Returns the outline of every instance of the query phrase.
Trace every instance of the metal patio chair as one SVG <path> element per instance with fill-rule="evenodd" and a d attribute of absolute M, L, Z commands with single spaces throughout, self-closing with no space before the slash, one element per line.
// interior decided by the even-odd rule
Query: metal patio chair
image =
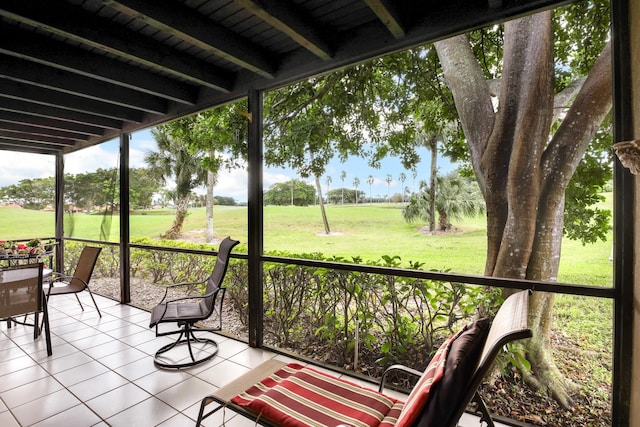
<path fill-rule="evenodd" d="M 215 264 L 212 273 L 207 279 L 200 281 L 174 284 L 167 287 L 163 299 L 151 310 L 150 328 L 155 327 L 156 336 L 164 336 L 174 334 L 180 334 L 175 342 L 163 346 L 156 353 L 154 359 L 156 366 L 167 369 L 176 369 L 194 366 L 209 360 L 217 353 L 218 345 L 214 340 L 207 338 L 197 338 L 194 331 L 219 331 L 222 327 L 222 315 L 221 311 L 226 289 L 221 286 L 228 267 L 230 252 L 240 242 L 227 237 L 220 244 Z M 179 287 L 199 285 L 206 285 L 206 289 L 203 295 L 197 296 L 185 296 L 173 299 L 167 299 L 168 291 Z M 189 360 L 185 362 L 177 360 L 170 360 L 165 353 L 181 345 L 186 345 L 189 353 Z M 209 328 L 195 327 L 196 323 L 208 319 L 215 312 L 218 317 L 218 326 Z M 179 329 L 166 332 L 159 331 L 158 326 L 163 323 L 177 323 Z M 196 358 L 192 347 L 195 342 L 205 345 L 198 350 L 205 356 Z"/>
<path fill-rule="evenodd" d="M 63 273 L 53 272 L 51 281 L 46 292 L 47 300 L 52 296 L 67 294 L 74 294 L 83 312 L 84 308 L 78 296 L 79 293 L 87 289 L 100 318 L 102 316 L 94 297 L 89 287 L 89 283 L 91 279 L 97 260 L 102 248 L 87 246 L 82 250 L 74 271 L 73 275 L 67 275 Z"/>
<path fill-rule="evenodd" d="M 12 322 L 34 327 L 34 339 L 40 336 L 39 314 L 43 313 L 43 326 L 46 340 L 47 354 L 51 357 L 52 351 L 49 322 L 46 300 L 44 296 L 42 279 L 43 269 L 43 263 L 35 263 L 15 266 L 0 270 L 0 319 L 7 319 L 9 328 Z M 26 323 L 27 314 L 34 314 L 34 324 Z M 25 316 L 25 321 L 17 321 L 14 316 Z"/>

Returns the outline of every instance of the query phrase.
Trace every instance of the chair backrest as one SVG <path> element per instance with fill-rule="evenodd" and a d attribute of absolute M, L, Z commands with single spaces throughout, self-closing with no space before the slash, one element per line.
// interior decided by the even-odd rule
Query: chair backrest
<path fill-rule="evenodd" d="M 77 263 L 73 276 L 69 283 L 69 285 L 73 287 L 84 288 L 89 283 L 99 255 L 102 249 L 101 247 L 85 246 L 82 251 Z"/>
<path fill-rule="evenodd" d="M 38 311 L 42 311 L 43 307 L 42 277 L 43 267 L 42 262 L 35 264 L 29 264 L 11 267 L 0 271 L 0 318 L 4 318 L 24 314 L 32 313 Z"/>
<path fill-rule="evenodd" d="M 532 332 L 528 325 L 528 308 L 530 291 L 526 290 L 511 295 L 504 301 L 493 320 L 483 348 L 479 363 L 467 387 L 464 399 L 458 403 L 457 412 L 453 418 L 451 425 L 455 426 L 480 385 L 492 366 L 498 354 L 507 343 L 517 340 L 532 337 Z"/>
<path fill-rule="evenodd" d="M 207 280 L 206 294 L 212 294 L 212 298 L 208 298 L 205 302 L 209 311 L 213 310 L 213 306 L 215 298 L 215 292 L 219 289 L 226 274 L 229 262 L 230 251 L 240 242 L 227 237 L 220 243 L 215 264 L 211 274 Z"/>

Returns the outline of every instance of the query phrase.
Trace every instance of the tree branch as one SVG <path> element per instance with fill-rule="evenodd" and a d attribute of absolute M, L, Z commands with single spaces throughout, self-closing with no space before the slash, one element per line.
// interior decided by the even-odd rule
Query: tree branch
<path fill-rule="evenodd" d="M 494 112 L 487 81 L 481 68 L 471 48 L 467 35 L 460 35 L 434 43 L 435 47 L 442 66 L 447 85 L 451 90 L 454 100 L 471 153 L 472 162 L 478 178 L 480 187 L 484 194 L 486 189 L 485 178 L 481 172 L 480 164 L 495 122 Z"/>
<path fill-rule="evenodd" d="M 290 112 L 274 123 L 277 126 L 292 119 L 302 110 L 317 100 L 320 99 L 332 89 L 343 76 L 343 72 L 334 72 L 328 76 L 323 87 L 313 93 L 313 95 L 296 105 Z M 287 103 L 287 99 L 284 98 L 273 106 L 277 106 Z"/>
<path fill-rule="evenodd" d="M 587 78 L 585 77 L 572 81 L 566 88 L 556 95 L 554 101 L 554 112 L 553 116 L 552 123 L 556 121 L 561 116 L 563 112 L 567 110 L 571 101 L 581 89 L 583 85 Z"/>
<path fill-rule="evenodd" d="M 607 42 L 587 78 L 585 79 L 559 128 L 553 137 L 543 156 L 543 165 L 546 170 L 554 172 L 546 177 L 547 185 L 554 185 L 550 182 L 561 182 L 564 190 L 603 120 L 609 113 L 612 107 L 612 94 L 611 43 Z"/>

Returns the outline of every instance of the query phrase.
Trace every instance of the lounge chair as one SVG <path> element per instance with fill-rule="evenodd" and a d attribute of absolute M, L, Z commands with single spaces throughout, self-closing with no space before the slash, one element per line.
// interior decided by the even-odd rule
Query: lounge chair
<path fill-rule="evenodd" d="M 423 373 L 398 365 L 391 366 L 384 372 L 378 392 L 311 368 L 271 359 L 202 399 L 197 425 L 205 418 L 222 408 L 233 410 L 266 426 L 336 426 L 340 425 L 361 426 L 455 426 L 470 402 L 475 400 L 482 415 L 481 420 L 493 427 L 493 422 L 477 390 L 503 346 L 512 341 L 533 336 L 527 325 L 529 291 L 522 291 L 512 295 L 506 299 L 488 328 L 489 320 L 482 319 L 471 324 L 450 338 L 440 348 Z M 418 375 L 420 378 L 405 403 L 383 393 L 388 373 L 398 370 Z M 220 405 L 205 414 L 206 406 L 215 401 Z"/>
<path fill-rule="evenodd" d="M 194 331 L 219 331 L 222 327 L 222 315 L 221 311 L 226 289 L 221 286 L 227 270 L 230 252 L 240 242 L 227 237 L 220 244 L 215 265 L 211 274 L 207 279 L 200 281 L 174 284 L 167 287 L 161 302 L 152 309 L 149 328 L 156 328 L 156 336 L 164 336 L 174 334 L 179 334 L 177 340 L 160 348 L 155 354 L 154 362 L 157 367 L 168 369 L 176 369 L 194 366 L 209 360 L 217 353 L 218 347 L 216 342 L 212 339 L 195 337 Z M 177 287 L 201 285 L 206 285 L 205 293 L 200 296 L 188 296 L 167 300 L 168 291 Z M 186 344 L 191 359 L 184 362 L 169 358 L 164 354 L 174 348 Z M 218 326 L 209 328 L 195 327 L 195 323 L 208 319 L 214 312 L 217 313 Z M 180 328 L 176 330 L 161 333 L 158 328 L 161 323 L 177 323 Z M 205 356 L 195 358 L 193 347 L 194 343 L 201 343 L 205 345 L 197 350 Z"/>

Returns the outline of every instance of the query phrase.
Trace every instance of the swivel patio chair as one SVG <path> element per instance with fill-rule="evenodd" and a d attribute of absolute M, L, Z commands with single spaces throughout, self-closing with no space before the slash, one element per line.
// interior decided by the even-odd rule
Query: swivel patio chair
<path fill-rule="evenodd" d="M 53 272 L 50 284 L 46 292 L 47 302 L 51 296 L 67 294 L 74 294 L 83 312 L 84 308 L 78 296 L 80 292 L 87 289 L 100 318 L 101 314 L 94 297 L 89 287 L 89 283 L 96 264 L 97 260 L 102 248 L 87 246 L 83 248 L 78 261 L 73 275 L 67 275 L 63 273 Z"/>
<path fill-rule="evenodd" d="M 240 242 L 227 237 L 220 244 L 212 274 L 206 279 L 201 281 L 181 283 L 168 286 L 162 299 L 151 311 L 150 328 L 156 327 L 156 336 L 164 336 L 174 334 L 179 334 L 177 340 L 160 348 L 155 354 L 154 362 L 157 367 L 168 369 L 178 369 L 198 365 L 214 357 L 218 350 L 218 345 L 214 340 L 207 338 L 199 338 L 193 332 L 198 331 L 212 332 L 222 330 L 222 306 L 226 289 L 221 286 L 228 267 L 230 251 Z M 185 296 L 173 299 L 167 299 L 168 290 L 180 287 L 206 284 L 205 294 L 198 296 Z M 184 362 L 174 357 L 168 357 L 167 352 L 179 346 L 187 345 L 190 360 Z M 204 321 L 210 317 L 213 313 L 217 314 L 218 325 L 214 327 L 197 327 L 195 323 Z M 158 326 L 163 323 L 177 323 L 179 329 L 165 332 L 159 331 Z M 203 355 L 195 358 L 193 347 L 195 343 L 200 343 L 196 350 Z"/>
<path fill-rule="evenodd" d="M 533 336 L 527 325 L 529 291 L 522 291 L 507 297 L 489 327 L 489 319 L 481 319 L 468 325 L 442 344 L 423 373 L 400 365 L 392 365 L 384 373 L 377 391 L 307 366 L 270 359 L 217 390 L 202 400 L 196 427 L 207 417 L 221 409 L 232 410 L 262 425 L 294 427 L 310 426 L 411 427 L 454 427 L 471 401 L 476 402 L 483 421 L 489 426 L 495 426 L 477 390 L 503 346 L 512 341 Z M 398 371 L 418 375 L 420 378 L 405 402 L 384 394 L 385 382 L 389 373 Z M 206 406 L 214 402 L 220 404 L 205 414 Z"/>

